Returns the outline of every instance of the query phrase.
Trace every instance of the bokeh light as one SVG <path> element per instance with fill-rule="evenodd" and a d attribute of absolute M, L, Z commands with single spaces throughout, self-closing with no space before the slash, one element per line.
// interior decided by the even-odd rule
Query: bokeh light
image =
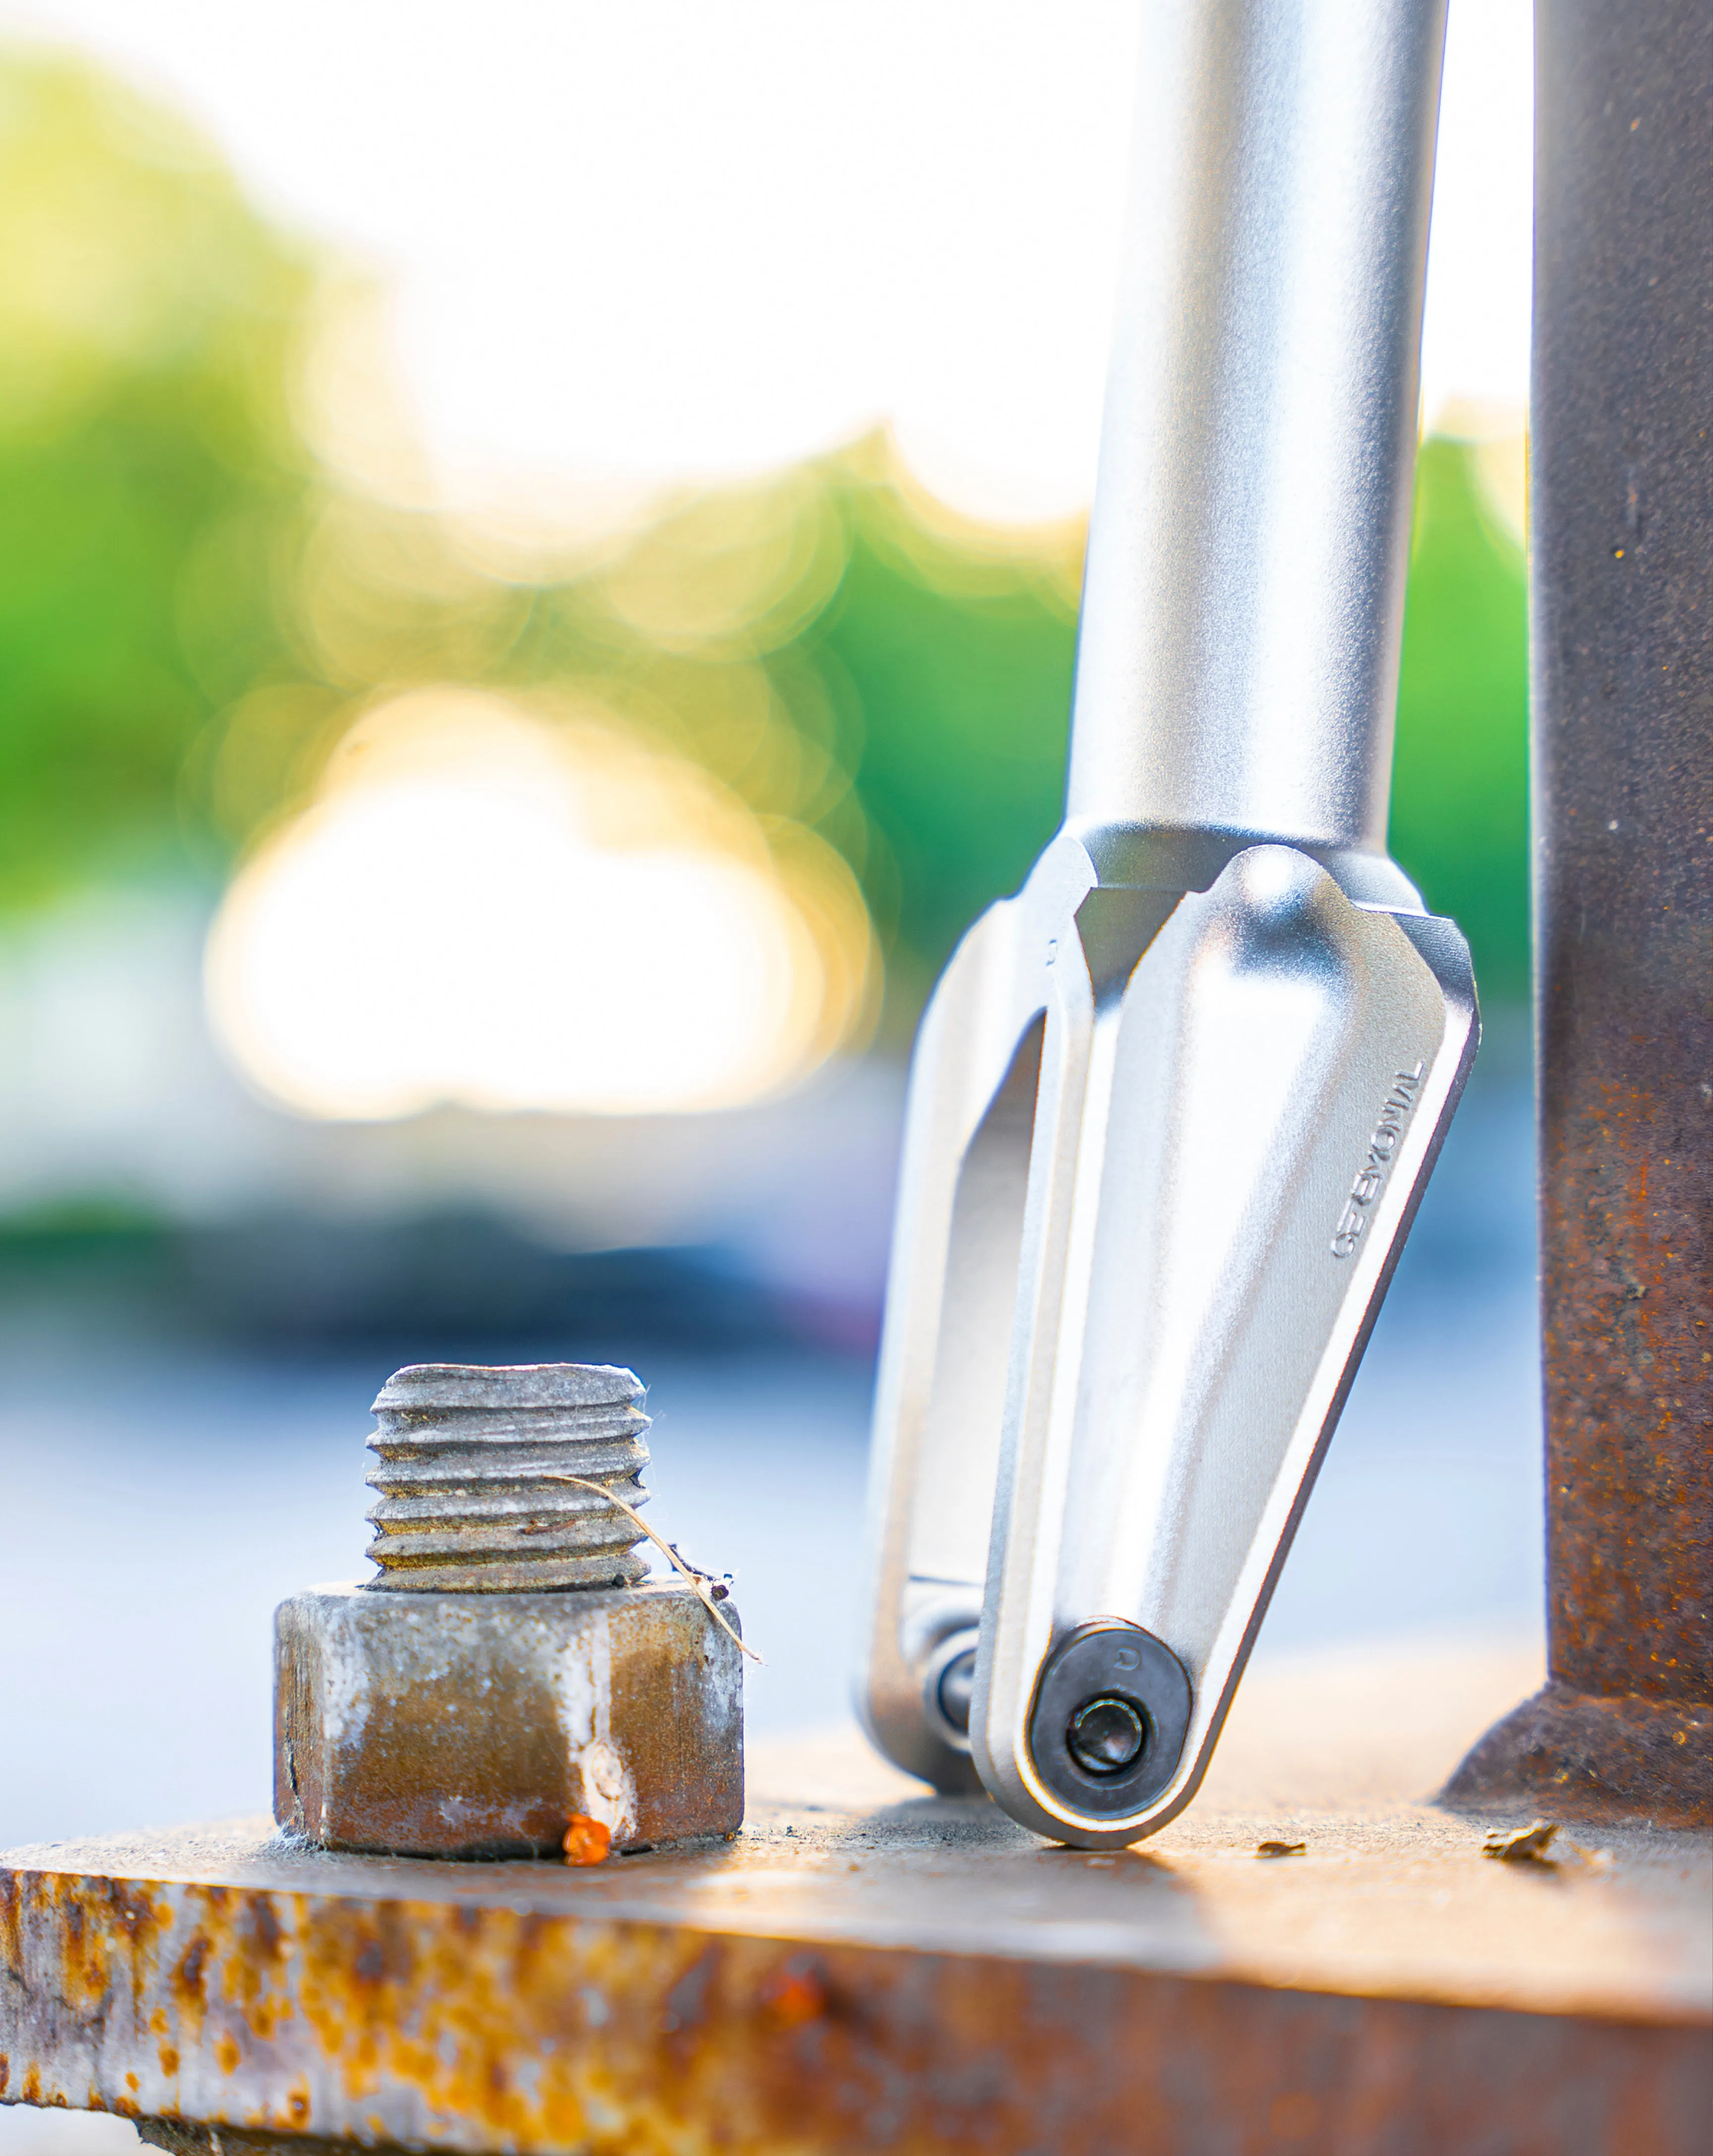
<path fill-rule="evenodd" d="M 691 765 L 643 748 L 609 721 L 546 716 L 494 695 L 446 688 L 417 690 L 368 713 L 339 744 L 315 803 L 269 839 L 232 882 L 209 938 L 207 983 L 217 1032 L 246 1075 L 299 1112 L 328 1117 L 391 1118 L 449 1101 L 488 1111 L 658 1113 L 738 1106 L 791 1084 L 849 1038 L 864 1017 L 871 968 L 867 916 L 847 870 L 804 832 L 784 865 L 739 803 Z"/>

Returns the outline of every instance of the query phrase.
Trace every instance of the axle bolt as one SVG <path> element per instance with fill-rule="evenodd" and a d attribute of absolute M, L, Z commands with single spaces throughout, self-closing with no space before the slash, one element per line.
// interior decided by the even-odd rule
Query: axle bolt
<path fill-rule="evenodd" d="M 1146 1714 L 1131 1702 L 1116 1695 L 1101 1695 L 1084 1702 L 1071 1716 L 1066 1732 L 1066 1746 L 1074 1763 L 1091 1775 L 1109 1776 L 1125 1772 L 1140 1758 L 1149 1738 Z"/>

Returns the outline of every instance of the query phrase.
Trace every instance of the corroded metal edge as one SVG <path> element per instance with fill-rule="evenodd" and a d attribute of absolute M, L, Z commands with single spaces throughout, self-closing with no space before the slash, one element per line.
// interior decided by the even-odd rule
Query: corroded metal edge
<path fill-rule="evenodd" d="M 136 2122 L 140 2139 L 146 2145 L 166 2152 L 166 2156 L 351 2156 L 351 2144 L 315 2135 L 285 2135 L 263 2130 L 214 2127 L 167 2118 L 139 2118 Z M 371 2156 L 405 2156 L 395 2143 L 370 2142 L 362 2144 Z"/>
<path fill-rule="evenodd" d="M 1486 1732 L 1460 1763 L 1441 1793 L 1440 1801 L 1456 1810 L 1482 1810 L 1529 1802 L 1548 1804 L 1564 1816 L 1606 1822 L 1626 1815 L 1667 1827 L 1702 1826 L 1713 1814 L 1713 1705 L 1587 1695 L 1553 1681 Z"/>
<path fill-rule="evenodd" d="M 618 2156 L 791 2150 L 794 2156 L 929 2156 L 929 2152 L 1157 2156 L 1261 2145 L 1372 2156 L 1384 2122 L 1409 2121 L 1411 2145 L 1563 2151 L 1646 2148 L 1654 2156 L 1697 2149 L 1713 2090 L 1705 2029 L 1297 1991 L 1158 1972 L 844 1946 L 474 1907 L 21 1872 L 0 1876 L 0 2097 L 223 2129 L 460 2150 Z"/>

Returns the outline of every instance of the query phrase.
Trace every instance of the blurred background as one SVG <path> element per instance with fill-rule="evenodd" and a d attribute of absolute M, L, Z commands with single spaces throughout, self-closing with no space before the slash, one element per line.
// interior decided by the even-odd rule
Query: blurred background
<path fill-rule="evenodd" d="M 392 1367 L 423 1360 L 629 1360 L 653 1389 L 654 1522 L 735 1588 L 764 1666 L 750 1675 L 751 1727 L 773 1732 L 841 1715 L 853 1640 L 864 1454 L 906 1055 L 925 994 L 961 931 L 1020 879 L 1058 821 L 1078 595 L 1132 113 L 1134 4 L 654 0 L 257 8 L 252 0 L 63 0 L 0 9 L 0 1845 L 264 1808 L 271 1605 L 310 1581 L 362 1575 L 367 1402 Z M 1540 1595 L 1527 983 L 1524 435 L 1528 332 L 1530 51 L 1525 0 L 1454 0 L 1396 767 L 1395 852 L 1473 943 L 1489 1029 L 1481 1060 L 1263 1639 L 1267 1654 L 1420 1632 L 1532 1630 Z"/>

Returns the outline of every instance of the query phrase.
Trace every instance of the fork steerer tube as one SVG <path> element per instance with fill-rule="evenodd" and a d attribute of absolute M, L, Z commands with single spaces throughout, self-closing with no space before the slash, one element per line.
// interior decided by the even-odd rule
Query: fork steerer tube
<path fill-rule="evenodd" d="M 1072 824 L 1227 830 L 1310 847 L 1383 852 L 1418 408 L 1421 305 L 1444 19 L 1444 0 L 1157 0 L 1146 9 L 1135 201 L 1089 546 L 1067 801 Z"/>

